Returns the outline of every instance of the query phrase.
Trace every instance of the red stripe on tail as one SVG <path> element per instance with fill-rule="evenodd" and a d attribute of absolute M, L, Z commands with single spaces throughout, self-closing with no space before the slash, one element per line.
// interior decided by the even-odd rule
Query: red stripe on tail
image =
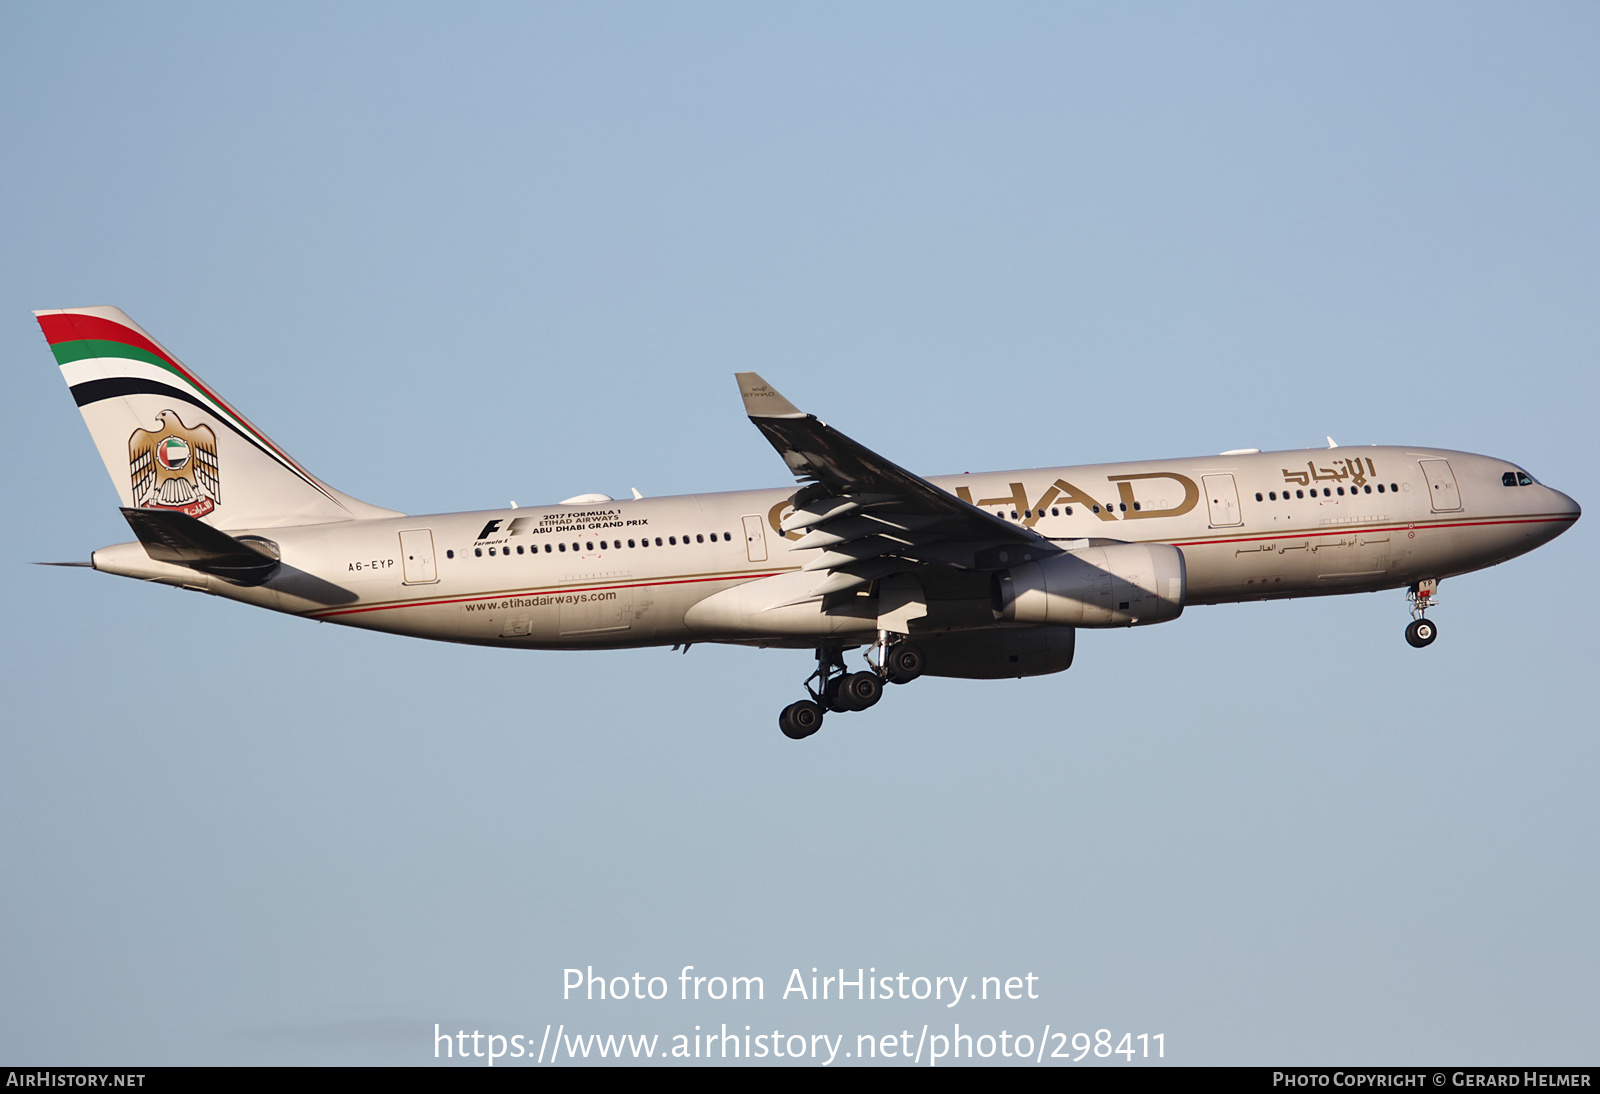
<path fill-rule="evenodd" d="M 48 343 L 52 345 L 75 340 L 92 339 L 116 342 L 149 352 L 163 359 L 176 368 L 181 367 L 158 346 L 142 334 L 116 322 L 95 316 L 68 313 L 39 315 L 37 319 Z"/>

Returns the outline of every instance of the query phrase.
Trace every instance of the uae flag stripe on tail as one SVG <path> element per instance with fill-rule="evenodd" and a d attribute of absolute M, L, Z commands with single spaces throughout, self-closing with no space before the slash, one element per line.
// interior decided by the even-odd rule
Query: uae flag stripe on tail
<path fill-rule="evenodd" d="M 59 364 L 82 357 L 68 348 L 72 343 L 85 341 L 118 344 L 138 352 L 126 355 L 135 360 L 146 360 L 175 374 L 204 399 L 210 409 L 258 448 L 326 496 L 332 497 L 320 483 L 229 404 L 186 369 L 174 358 L 146 336 L 119 323 L 97 316 L 69 312 L 37 315 L 37 320 Z"/>

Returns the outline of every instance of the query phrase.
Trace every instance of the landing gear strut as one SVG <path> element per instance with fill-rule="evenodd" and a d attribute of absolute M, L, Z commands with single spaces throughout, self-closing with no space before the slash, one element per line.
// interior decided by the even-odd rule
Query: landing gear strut
<path fill-rule="evenodd" d="M 1407 596 L 1411 604 L 1411 613 L 1414 620 L 1406 627 L 1405 634 L 1406 640 L 1413 648 L 1422 648 L 1431 644 L 1437 637 L 1437 626 L 1425 618 L 1426 611 L 1436 603 L 1438 582 L 1434 579 L 1420 581 L 1408 589 Z"/>
<path fill-rule="evenodd" d="M 849 672 L 844 662 L 842 647 L 822 647 L 817 649 L 817 668 L 804 684 L 811 698 L 798 701 L 784 708 L 779 717 L 780 730 L 789 738 L 799 740 L 811 735 L 820 729 L 825 711 L 839 713 L 863 711 L 875 705 L 883 696 L 885 679 L 897 683 L 906 683 L 922 674 L 924 662 L 921 652 L 903 643 L 888 647 L 882 636 L 875 649 L 879 656 L 877 664 L 869 656 L 868 661 L 871 671 Z"/>

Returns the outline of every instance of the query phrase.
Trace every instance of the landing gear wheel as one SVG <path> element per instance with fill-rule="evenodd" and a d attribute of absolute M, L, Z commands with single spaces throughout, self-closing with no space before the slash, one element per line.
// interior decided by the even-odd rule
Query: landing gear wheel
<path fill-rule="evenodd" d="M 784 708 L 779 717 L 779 726 L 784 735 L 794 740 L 804 739 L 817 732 L 823 722 L 823 713 L 818 704 L 810 700 L 800 700 Z"/>
<path fill-rule="evenodd" d="M 920 649 L 908 643 L 901 643 L 891 648 L 885 659 L 885 672 L 890 683 L 901 684 L 908 683 L 922 675 L 926 667 L 926 660 Z"/>
<path fill-rule="evenodd" d="M 838 702 L 848 711 L 863 711 L 874 705 L 881 699 L 883 692 L 883 684 L 879 677 L 869 672 L 850 673 L 840 679 L 837 690 Z"/>
<path fill-rule="evenodd" d="M 1407 626 L 1405 632 L 1406 641 L 1414 648 L 1422 648 L 1431 644 L 1437 638 L 1437 628 L 1432 622 L 1425 619 L 1416 619 Z"/>
<path fill-rule="evenodd" d="M 855 708 L 850 705 L 847 696 L 843 694 L 842 687 L 845 677 L 839 676 L 828 682 L 823 691 L 821 699 L 827 710 L 837 713 L 851 712 Z"/>

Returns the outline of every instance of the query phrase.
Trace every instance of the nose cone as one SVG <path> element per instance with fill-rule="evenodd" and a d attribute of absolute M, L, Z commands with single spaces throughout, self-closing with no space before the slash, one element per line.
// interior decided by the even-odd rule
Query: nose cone
<path fill-rule="evenodd" d="M 1572 527 L 1581 515 L 1581 508 L 1577 502 L 1566 494 L 1550 488 L 1545 488 L 1549 496 L 1547 503 L 1550 511 L 1558 518 L 1547 525 L 1546 541 L 1560 535 Z"/>
<path fill-rule="evenodd" d="M 1581 508 L 1575 500 L 1559 491 L 1551 489 L 1552 500 L 1555 504 L 1555 511 L 1568 517 L 1575 522 L 1581 515 Z"/>

